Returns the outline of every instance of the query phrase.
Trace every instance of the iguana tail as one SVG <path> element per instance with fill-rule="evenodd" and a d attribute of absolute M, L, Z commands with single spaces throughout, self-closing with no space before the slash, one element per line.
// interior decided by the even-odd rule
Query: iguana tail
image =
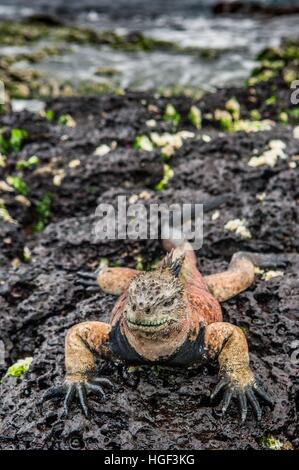
<path fill-rule="evenodd" d="M 190 222 L 194 221 L 196 216 L 195 207 L 194 203 L 191 208 L 190 217 L 188 220 L 184 220 L 182 225 L 175 227 L 174 222 L 174 215 L 172 212 L 170 215 L 169 221 L 166 222 L 169 224 L 169 232 L 170 236 L 166 238 L 165 236 L 166 230 L 166 226 L 161 224 L 161 240 L 162 246 L 166 252 L 170 252 L 172 250 L 176 248 L 180 248 L 180 253 L 187 251 L 193 251 L 192 247 L 188 240 L 184 237 L 184 226 L 190 225 Z M 217 196 L 205 202 L 205 201 L 201 203 L 203 207 L 203 213 L 206 213 L 215 209 L 226 203 L 230 199 L 231 195 L 230 193 L 218 196 Z"/>

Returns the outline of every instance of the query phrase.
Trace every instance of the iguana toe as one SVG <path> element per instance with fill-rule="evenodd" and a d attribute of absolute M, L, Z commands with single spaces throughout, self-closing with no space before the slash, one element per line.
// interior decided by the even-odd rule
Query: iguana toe
<path fill-rule="evenodd" d="M 222 413 L 224 415 L 228 409 L 231 403 L 231 398 L 238 398 L 241 415 L 241 421 L 245 422 L 247 416 L 248 406 L 248 401 L 256 416 L 257 421 L 260 421 L 262 416 L 262 410 L 256 395 L 263 399 L 267 404 L 273 406 L 273 402 L 266 392 L 259 386 L 254 382 L 252 384 L 248 384 L 244 386 L 236 385 L 236 383 L 232 383 L 228 378 L 222 378 L 216 386 L 211 396 L 212 401 L 221 390 L 224 389 L 224 394 L 221 405 Z"/>

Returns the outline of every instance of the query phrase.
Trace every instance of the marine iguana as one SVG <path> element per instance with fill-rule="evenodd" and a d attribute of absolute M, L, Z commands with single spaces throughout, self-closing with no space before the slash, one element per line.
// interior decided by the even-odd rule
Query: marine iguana
<path fill-rule="evenodd" d="M 272 400 L 258 383 L 250 367 L 247 341 L 242 329 L 235 325 L 223 321 L 220 303 L 229 299 L 248 288 L 254 282 L 255 266 L 266 267 L 285 264 L 278 255 L 238 252 L 234 254 L 226 271 L 202 277 L 197 267 L 196 257 L 189 242 L 184 240 L 178 245 L 172 240 L 164 240 L 163 245 L 167 252 L 158 268 L 152 271 L 144 272 L 129 268 L 115 267 L 105 267 L 96 276 L 91 273 L 81 273 L 84 285 L 93 286 L 95 281 L 104 292 L 119 296 L 111 315 L 111 322 L 87 321 L 73 326 L 67 333 L 65 343 L 65 361 L 66 375 L 64 383 L 47 391 L 43 400 L 64 396 L 64 407 L 67 414 L 74 399 L 78 398 L 85 415 L 88 416 L 87 393 L 91 392 L 102 397 L 105 393 L 102 386 L 113 386 L 109 379 L 97 376 L 95 357 L 99 355 L 103 358 L 111 359 L 116 358 L 129 365 L 144 364 L 160 364 L 172 367 L 188 366 L 207 360 L 219 360 L 219 381 L 211 396 L 212 400 L 222 389 L 224 393 L 221 412 L 226 413 L 233 397 L 239 400 L 242 422 L 246 419 L 249 402 L 259 421 L 263 412 L 257 398 L 261 398 L 266 404 L 273 405 Z"/>

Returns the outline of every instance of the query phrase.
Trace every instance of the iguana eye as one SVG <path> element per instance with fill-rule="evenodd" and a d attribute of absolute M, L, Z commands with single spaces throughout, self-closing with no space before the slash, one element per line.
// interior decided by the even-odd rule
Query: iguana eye
<path fill-rule="evenodd" d="M 174 299 L 170 299 L 166 300 L 163 304 L 164 307 L 168 307 L 172 305 L 174 301 Z"/>
<path fill-rule="evenodd" d="M 132 310 L 135 311 L 136 311 L 136 306 L 134 303 L 132 306 Z"/>

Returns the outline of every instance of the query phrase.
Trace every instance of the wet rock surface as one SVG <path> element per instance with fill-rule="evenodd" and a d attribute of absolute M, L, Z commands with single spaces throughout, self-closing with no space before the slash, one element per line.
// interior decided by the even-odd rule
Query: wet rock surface
<path fill-rule="evenodd" d="M 115 299 L 109 295 L 89 293 L 75 283 L 78 270 L 96 270 L 101 258 L 107 258 L 110 265 L 130 266 L 143 265 L 148 270 L 163 254 L 157 241 L 96 241 L 92 235 L 95 208 L 99 202 L 116 203 L 116 196 L 124 193 L 144 201 L 182 202 L 202 202 L 225 193 L 230 197 L 218 210 L 205 215 L 203 249 L 197 253 L 202 272 L 209 273 L 224 269 L 233 253 L 238 250 L 259 251 L 263 253 L 295 253 L 298 249 L 298 167 L 290 164 L 293 156 L 299 154 L 299 140 L 293 136 L 293 126 L 276 125 L 271 130 L 254 133 L 224 133 L 211 124 L 197 132 L 185 118 L 192 101 L 184 97 L 170 99 L 183 118 L 179 127 L 195 132 L 195 137 L 185 141 L 168 162 L 175 174 L 163 191 L 157 192 L 154 185 L 162 179 L 164 162 L 159 149 L 149 152 L 132 149 L 135 136 L 151 132 L 145 122 L 155 118 L 157 132 L 171 131 L 171 124 L 162 118 L 168 99 L 134 93 L 116 97 L 58 99 L 47 105 L 57 116 L 68 113 L 75 121 L 76 127 L 63 126 L 26 112 L 1 115 L 1 127 L 26 129 L 28 133 L 22 149 L 16 156 L 13 152 L 8 155 L 5 168 L 0 169 L 3 179 L 14 170 L 16 160 L 37 154 L 41 162 L 37 168 L 22 174 L 29 190 L 30 208 L 17 202 L 15 192 L 1 192 L 6 207 L 18 225 L 0 221 L 1 247 L 0 284 L 0 337 L 6 347 L 2 373 L 20 357 L 34 356 L 29 371 L 20 379 L 7 377 L 0 386 L 0 448 L 6 449 L 260 449 L 267 436 L 275 436 L 284 447 L 299 448 L 298 431 L 299 382 L 298 369 L 299 302 L 298 257 L 283 269 L 284 275 L 265 281 L 259 274 L 252 288 L 223 305 L 224 319 L 243 328 L 248 338 L 253 369 L 275 400 L 274 410 L 265 407 L 262 421 L 257 424 L 251 411 L 245 424 L 240 424 L 237 403 L 233 405 L 225 418 L 210 403 L 210 393 L 217 381 L 217 367 L 210 365 L 182 370 L 144 368 L 131 373 L 120 364 L 99 364 L 103 375 L 114 381 L 115 387 L 103 400 L 90 396 L 91 417 L 88 421 L 74 405 L 68 418 L 63 415 L 62 403 L 56 400 L 40 403 L 46 389 L 63 381 L 63 359 L 64 339 L 67 329 L 79 322 L 87 320 L 108 321 Z M 285 142 L 287 158 L 279 159 L 275 167 L 249 167 L 248 162 L 252 156 L 263 153 L 272 139 Z M 36 234 L 32 229 L 36 216 L 36 205 L 46 191 L 52 194 L 51 214 L 44 231 Z M 244 240 L 237 234 L 224 229 L 226 222 L 236 218 L 245 220 L 252 237 Z M 203 109 L 220 107 L 223 91 L 198 104 Z M 94 155 L 100 145 L 108 145 L 111 149 L 105 156 Z M 24 245 L 31 249 L 31 259 L 25 264 L 23 257 Z M 65 172 L 59 186 L 52 183 L 58 170 Z M 74 160 L 81 160 L 79 165 L 69 165 Z"/>

